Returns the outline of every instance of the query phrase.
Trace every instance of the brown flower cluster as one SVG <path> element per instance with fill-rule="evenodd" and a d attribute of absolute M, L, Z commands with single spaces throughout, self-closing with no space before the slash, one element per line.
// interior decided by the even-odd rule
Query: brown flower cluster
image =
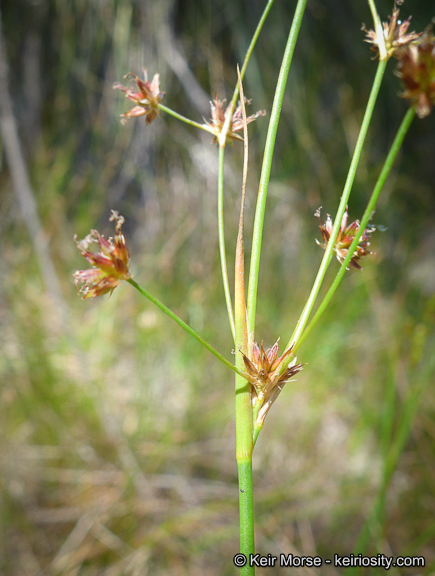
<path fill-rule="evenodd" d="M 418 117 L 423 118 L 430 114 L 432 108 L 435 104 L 435 37 L 433 33 L 433 27 L 428 27 L 419 40 L 407 46 L 399 52 L 397 73 L 404 85 L 405 89 L 401 96 L 410 100 L 415 107 Z"/>
<path fill-rule="evenodd" d="M 395 2 L 393 12 L 391 17 L 389 17 L 389 22 L 383 22 L 382 25 L 383 39 L 386 51 L 386 58 L 390 58 L 396 51 L 404 46 L 409 44 L 417 39 L 421 34 L 414 32 L 408 32 L 409 24 L 410 26 L 411 16 L 407 19 L 403 21 L 399 21 L 399 10 L 397 6 L 398 2 Z M 380 52 L 380 46 L 381 40 L 378 36 L 376 30 L 367 30 L 364 24 L 362 28 L 366 33 L 366 37 L 365 41 L 374 45 L 370 48 L 379 55 Z"/>
<path fill-rule="evenodd" d="M 81 253 L 93 266 L 93 268 L 75 272 L 74 276 L 77 287 L 80 287 L 79 292 L 83 294 L 83 299 L 88 298 L 93 298 L 113 291 L 123 280 L 127 280 L 131 278 L 129 267 L 129 253 L 122 230 L 122 225 L 125 219 L 113 210 L 110 221 L 115 221 L 115 238 L 106 239 L 97 230 L 92 230 L 90 234 L 84 239 L 78 242 L 75 236 L 77 246 Z M 94 242 L 98 242 L 101 252 L 99 253 L 91 252 L 88 247 Z"/>
<path fill-rule="evenodd" d="M 251 360 L 242 352 L 244 362 L 246 371 L 246 376 L 252 387 L 252 393 L 253 405 L 256 406 L 260 403 L 260 407 L 257 414 L 257 424 L 262 425 L 265 417 L 271 406 L 278 396 L 285 384 L 289 382 L 293 376 L 302 370 L 304 364 L 296 364 L 296 357 L 291 363 L 286 366 L 286 362 L 292 353 L 291 349 L 287 350 L 284 354 L 278 357 L 279 347 L 279 338 L 271 348 L 264 350 L 263 341 L 259 347 L 254 341 Z"/>
<path fill-rule="evenodd" d="M 148 81 L 147 72 L 144 68 L 144 81 L 133 73 L 129 73 L 123 78 L 135 80 L 138 90 L 135 90 L 125 87 L 118 82 L 114 83 L 113 88 L 122 90 L 128 99 L 134 102 L 137 105 L 121 116 L 123 125 L 129 118 L 145 116 L 146 124 L 150 124 L 156 117 L 159 113 L 158 105 L 162 102 L 165 96 L 165 92 L 160 92 L 160 87 L 159 74 L 155 74 L 151 82 Z"/>
<path fill-rule="evenodd" d="M 338 260 L 341 264 L 348 254 L 350 246 L 353 242 L 354 238 L 360 227 L 359 221 L 357 220 L 348 225 L 348 213 L 347 209 L 343 215 L 341 224 L 334 248 Z M 368 250 L 370 234 L 373 232 L 374 228 L 364 230 L 364 231 L 350 261 L 349 265 L 357 269 L 362 269 L 359 263 L 360 258 L 374 253 Z M 319 218 L 319 226 L 323 240 L 323 244 L 316 239 L 317 244 L 326 249 L 328 243 L 332 233 L 333 227 L 333 221 L 328 213 L 325 223 L 322 223 L 320 215 L 321 206 L 314 215 Z"/>
<path fill-rule="evenodd" d="M 227 100 L 219 100 L 216 94 L 214 100 L 210 104 L 212 117 L 210 121 L 204 121 L 208 131 L 214 135 L 213 142 L 217 144 L 225 122 L 231 108 L 229 105 L 224 112 L 224 105 Z M 242 108 L 240 102 L 239 103 L 233 114 L 226 139 L 230 143 L 234 140 L 238 140 L 243 141 L 243 137 L 237 133 L 243 130 L 243 121 Z M 247 124 L 249 124 L 257 118 L 266 114 L 265 110 L 261 110 L 246 118 Z M 252 101 L 245 98 L 245 103 L 249 105 Z"/>

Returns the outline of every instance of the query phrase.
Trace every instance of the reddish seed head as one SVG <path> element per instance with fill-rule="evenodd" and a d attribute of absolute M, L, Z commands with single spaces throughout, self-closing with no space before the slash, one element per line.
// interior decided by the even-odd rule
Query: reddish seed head
<path fill-rule="evenodd" d="M 405 90 L 401 95 L 402 97 L 410 100 L 415 107 L 418 117 L 423 118 L 430 114 L 432 108 L 435 104 L 435 37 L 433 33 L 433 27 L 428 27 L 419 40 L 399 51 L 397 55 L 398 62 L 397 73 L 404 85 Z"/>
<path fill-rule="evenodd" d="M 79 291 L 83 295 L 83 299 L 88 298 L 93 298 L 113 291 L 123 280 L 127 280 L 131 278 L 129 267 L 129 252 L 122 231 L 122 225 L 125 219 L 113 210 L 110 221 L 115 220 L 116 224 L 115 231 L 115 237 L 107 239 L 100 235 L 98 231 L 94 230 L 84 239 L 80 241 L 76 240 L 77 246 L 81 253 L 93 266 L 93 268 L 75 272 L 74 276 L 77 287 L 80 286 Z M 89 251 L 89 247 L 92 242 L 98 242 L 100 249 L 99 253 Z"/>
<path fill-rule="evenodd" d="M 213 142 L 217 144 L 225 122 L 231 108 L 228 106 L 224 112 L 223 106 L 227 100 L 219 100 L 216 94 L 214 100 L 210 104 L 212 117 L 210 121 L 204 121 L 208 131 L 214 135 Z M 235 140 L 243 141 L 243 137 L 237 133 L 243 130 L 243 116 L 240 101 L 239 104 L 233 113 L 227 137 L 228 142 Z M 263 110 L 256 113 L 246 118 L 247 125 L 260 116 L 263 116 L 267 113 Z M 245 103 L 249 105 L 252 101 L 245 98 Z"/>
<path fill-rule="evenodd" d="M 338 261 L 342 263 L 348 254 L 350 246 L 353 242 L 354 238 L 360 227 L 358 219 L 347 226 L 348 216 L 347 208 L 343 216 L 338 235 L 335 243 L 334 248 Z M 363 233 L 353 255 L 349 265 L 357 269 L 362 269 L 359 263 L 360 258 L 373 253 L 367 249 L 370 244 L 369 240 L 372 229 L 366 229 Z M 324 224 L 322 221 L 320 215 L 321 206 L 314 215 L 319 219 L 319 226 L 323 240 L 323 244 L 316 239 L 317 244 L 326 250 L 333 228 L 333 222 L 328 213 Z"/>
<path fill-rule="evenodd" d="M 260 346 L 255 342 L 253 344 L 252 356 L 250 360 L 242 351 L 247 380 L 251 383 L 253 404 L 261 403 L 257 418 L 257 423 L 261 425 L 269 409 L 280 393 L 285 384 L 289 382 L 293 376 L 302 370 L 304 364 L 296 364 L 296 357 L 291 363 L 285 367 L 286 362 L 292 353 L 291 349 L 287 350 L 283 355 L 278 356 L 279 348 L 279 338 L 272 347 L 265 350 L 262 342 Z"/>
<path fill-rule="evenodd" d="M 126 87 L 117 82 L 113 85 L 113 89 L 119 89 L 124 92 L 127 98 L 136 103 L 134 107 L 121 116 L 123 124 L 129 118 L 145 116 L 146 124 L 150 124 L 156 117 L 159 113 L 158 105 L 162 102 L 165 96 L 165 92 L 160 92 L 160 87 L 159 74 L 155 74 L 151 82 L 148 81 L 147 72 L 144 68 L 144 80 L 142 80 L 133 73 L 129 73 L 123 78 L 135 80 L 138 90 L 134 90 Z"/>
<path fill-rule="evenodd" d="M 389 22 L 383 22 L 382 25 L 383 40 L 387 54 L 387 59 L 397 52 L 396 51 L 404 46 L 409 44 L 417 39 L 421 34 L 414 32 L 407 33 L 411 20 L 411 16 L 407 19 L 403 21 L 398 20 L 399 10 L 396 5 L 401 3 L 395 1 L 393 12 L 391 17 L 389 17 Z M 372 50 L 378 54 L 379 54 L 379 46 L 382 39 L 378 38 L 376 31 L 372 30 L 367 31 L 364 24 L 362 28 L 366 33 L 366 37 L 365 41 L 372 44 Z"/>

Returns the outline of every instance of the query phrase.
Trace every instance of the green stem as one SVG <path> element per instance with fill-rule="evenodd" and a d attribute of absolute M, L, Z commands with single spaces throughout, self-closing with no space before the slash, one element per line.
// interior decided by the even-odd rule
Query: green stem
<path fill-rule="evenodd" d="M 132 279 L 126 280 L 139 291 L 143 295 L 184 329 L 189 334 L 201 344 L 218 359 L 229 368 L 236 373 L 237 376 L 244 379 L 244 373 L 235 366 L 218 352 L 191 327 L 160 301 L 139 285 Z"/>
<path fill-rule="evenodd" d="M 158 108 L 162 111 L 175 118 L 189 125 L 203 130 L 213 134 L 210 128 L 205 124 L 200 124 L 196 122 L 185 117 L 162 104 L 158 104 Z"/>
<path fill-rule="evenodd" d="M 343 278 L 350 261 L 359 242 L 360 238 L 367 226 L 375 208 L 387 178 L 390 173 L 406 134 L 410 126 L 415 115 L 415 110 L 412 106 L 407 112 L 403 119 L 383 166 L 361 221 L 359 229 L 349 249 L 348 254 L 344 260 L 339 271 L 336 276 L 333 283 L 318 308 L 314 316 L 302 335 L 297 341 L 294 347 L 294 353 L 299 347 L 320 319 Z"/>
<path fill-rule="evenodd" d="M 247 563 L 240 571 L 241 576 L 253 576 L 255 573 L 255 567 L 249 565 L 249 559 L 250 555 L 255 553 L 254 523 L 253 504 L 252 459 L 244 461 L 238 460 L 239 494 L 240 533 L 240 553 L 244 554 L 247 559 Z"/>
<path fill-rule="evenodd" d="M 263 26 L 271 8 L 273 4 L 274 0 L 268 0 L 267 4 L 264 10 L 248 48 L 242 68 L 240 72 L 240 80 L 243 81 L 244 76 L 251 56 Z M 231 104 L 235 104 L 237 99 L 238 93 L 238 85 L 237 83 Z"/>
<path fill-rule="evenodd" d="M 218 230 L 219 246 L 221 266 L 226 305 L 227 309 L 230 326 L 234 343 L 236 339 L 234 318 L 231 295 L 228 276 L 225 243 L 224 216 L 224 160 L 225 148 L 220 146 L 219 148 L 218 167 Z"/>
<path fill-rule="evenodd" d="M 337 213 L 335 219 L 333 229 L 318 272 L 310 294 L 292 335 L 286 349 L 292 347 L 296 350 L 298 342 L 305 328 L 332 257 L 337 236 L 340 228 L 343 215 L 346 209 L 367 133 L 376 101 L 386 67 L 387 63 L 380 60 L 366 109 L 353 156 Z"/>
<path fill-rule="evenodd" d="M 248 334 L 250 338 L 254 335 L 259 269 L 261 252 L 262 238 L 268 187 L 277 132 L 285 89 L 292 59 L 307 0 L 298 0 L 298 2 L 285 50 L 277 83 L 266 140 L 258 194 L 253 234 L 247 303 L 248 327 Z"/>

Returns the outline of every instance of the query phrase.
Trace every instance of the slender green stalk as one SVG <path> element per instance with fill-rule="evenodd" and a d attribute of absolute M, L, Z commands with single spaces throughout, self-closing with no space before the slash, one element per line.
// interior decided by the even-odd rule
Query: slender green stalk
<path fill-rule="evenodd" d="M 229 368 L 236 373 L 239 377 L 244 378 L 244 373 L 235 366 L 216 350 L 191 327 L 160 301 L 139 285 L 132 279 L 126 280 L 139 291 L 143 295 L 184 329 L 189 334 L 193 337 L 218 359 Z"/>
<path fill-rule="evenodd" d="M 251 258 L 249 281 L 247 302 L 248 332 L 251 338 L 255 330 L 255 321 L 258 281 L 263 229 L 268 188 L 276 138 L 284 94 L 291 63 L 307 0 L 298 0 L 298 2 L 285 50 L 277 83 L 271 114 L 266 141 L 259 187 L 254 225 Z"/>
<path fill-rule="evenodd" d="M 310 323 L 294 346 L 294 352 L 298 351 L 297 350 L 319 320 L 342 280 L 351 259 L 359 242 L 360 238 L 367 226 L 377 203 L 387 178 L 389 175 L 407 132 L 415 115 L 415 110 L 412 106 L 407 112 L 403 119 L 383 166 L 363 216 L 361 220 L 360 227 L 349 249 L 348 254 L 344 260 L 339 271 L 336 276 L 334 281 L 318 308 Z"/>
<path fill-rule="evenodd" d="M 267 4 L 265 8 L 255 31 L 248 48 L 242 68 L 240 72 L 240 80 L 242 83 L 251 56 L 263 26 L 271 8 L 273 4 L 274 0 L 268 0 Z M 235 90 L 232 101 L 235 105 L 237 98 L 238 91 Z M 237 86 L 238 89 L 238 83 Z"/>
<path fill-rule="evenodd" d="M 205 124 L 201 124 L 187 118 L 167 107 L 162 104 L 158 104 L 158 108 L 162 111 L 175 118 L 189 125 L 203 130 L 208 132 L 213 133 L 209 127 Z"/>
<path fill-rule="evenodd" d="M 218 229 L 219 247 L 222 275 L 226 304 L 230 326 L 234 342 L 236 339 L 235 326 L 231 295 L 228 276 L 227 265 L 225 242 L 224 215 L 224 162 L 225 148 L 219 145 L 218 170 Z"/>
<path fill-rule="evenodd" d="M 327 270 L 333 255 L 335 242 L 340 228 L 343 215 L 345 211 L 351 191 L 367 133 L 382 80 L 386 67 L 387 61 L 379 61 L 378 67 L 366 109 L 353 156 L 337 213 L 335 219 L 333 229 L 318 272 L 310 294 L 292 335 L 286 349 L 292 347 L 296 351 L 297 344 L 306 326 L 313 307 Z"/>

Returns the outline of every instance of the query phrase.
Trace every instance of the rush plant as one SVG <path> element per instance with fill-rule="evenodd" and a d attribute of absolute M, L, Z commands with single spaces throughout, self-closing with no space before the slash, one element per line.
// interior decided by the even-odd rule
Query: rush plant
<path fill-rule="evenodd" d="M 247 116 L 246 107 L 250 102 L 243 93 L 243 79 L 258 37 L 274 2 L 269 0 L 248 49 L 231 101 L 227 102 L 214 95 L 211 104 L 211 119 L 202 123 L 187 119 L 163 104 L 165 93 L 161 90 L 158 73 L 149 82 L 146 71 L 144 81 L 131 72 L 125 78 L 133 82 L 130 88 L 117 83 L 113 87 L 122 91 L 135 106 L 122 115 L 122 122 L 144 115 L 147 126 L 165 113 L 196 128 L 209 132 L 217 148 L 219 169 L 217 182 L 219 247 L 225 300 L 235 353 L 234 364 L 207 342 L 191 327 L 132 278 L 129 267 L 130 256 L 122 230 L 123 218 L 114 211 L 112 218 L 116 223 L 115 238 L 106 239 L 95 230 L 77 244 L 82 255 L 93 265 L 92 269 L 75 272 L 75 279 L 84 298 L 95 297 L 113 291 L 124 279 L 192 336 L 235 373 L 236 456 L 239 476 L 240 553 L 234 561 L 244 575 L 254 575 L 255 567 L 249 560 L 255 552 L 252 469 L 252 453 L 268 413 L 286 384 L 305 368 L 296 355 L 313 328 L 319 321 L 346 273 L 361 274 L 363 260 L 371 255 L 370 240 L 375 228 L 370 225 L 371 217 L 406 134 L 415 116 L 423 117 L 429 114 L 435 102 L 435 39 L 431 27 L 421 34 L 409 31 L 410 19 L 400 22 L 397 4 L 388 22 L 381 23 L 373 0 L 369 0 L 375 28 L 366 32 L 366 41 L 370 43 L 378 62 L 366 108 L 344 186 L 334 218 L 328 214 L 322 223 L 320 207 L 316 214 L 320 221 L 319 246 L 325 250 L 315 280 L 293 331 L 279 352 L 280 340 L 268 349 L 256 331 L 257 296 L 264 223 L 272 161 L 276 153 L 275 144 L 285 91 L 294 52 L 301 28 L 307 0 L 298 0 L 277 80 L 275 94 L 270 113 L 261 174 L 259 182 L 248 273 L 245 273 L 244 234 L 245 202 L 248 167 L 248 125 L 266 114 L 263 110 Z M 390 58 L 398 60 L 398 73 L 404 84 L 403 97 L 409 99 L 411 105 L 398 129 L 361 219 L 352 221 L 348 218 L 350 195 L 384 75 Z M 229 285 L 224 218 L 225 182 L 224 171 L 227 143 L 243 142 L 244 153 L 239 225 L 235 246 L 235 285 L 233 291 Z M 322 300 L 318 302 L 319 292 L 335 254 L 340 265 L 337 274 Z M 92 241 L 99 245 L 100 253 L 89 250 Z"/>

